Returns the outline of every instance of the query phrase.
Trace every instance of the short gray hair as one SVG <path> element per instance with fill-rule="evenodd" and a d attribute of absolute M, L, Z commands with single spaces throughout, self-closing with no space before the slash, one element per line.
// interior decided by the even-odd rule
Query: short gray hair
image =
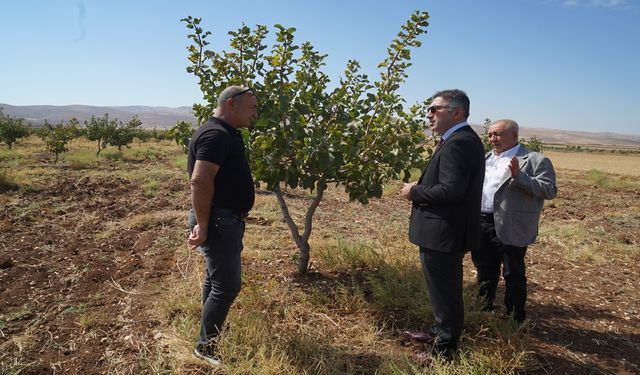
<path fill-rule="evenodd" d="M 234 97 L 243 92 L 251 92 L 251 88 L 238 85 L 233 85 L 226 88 L 220 93 L 218 97 L 217 104 L 218 108 L 221 108 L 227 100 Z"/>

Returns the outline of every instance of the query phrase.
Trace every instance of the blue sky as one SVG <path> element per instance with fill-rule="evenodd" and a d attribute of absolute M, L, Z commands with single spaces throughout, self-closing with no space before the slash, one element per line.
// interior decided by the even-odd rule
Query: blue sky
<path fill-rule="evenodd" d="M 337 82 L 349 58 L 358 60 L 371 78 L 379 76 L 376 66 L 385 56 L 387 46 L 414 9 L 427 10 L 430 15 L 428 33 L 422 37 L 423 46 L 413 52 L 409 78 L 400 91 L 409 103 L 421 101 L 441 88 L 462 88 L 471 98 L 471 123 L 482 123 L 483 119 L 513 118 L 525 127 L 640 134 L 640 121 L 637 112 L 640 96 L 640 0 L 385 0 L 271 0 L 220 1 L 42 0 L 8 0 L 0 2 L 0 103 L 15 105 L 59 105 L 80 104 L 106 106 L 118 105 L 189 106 L 202 100 L 196 79 L 186 72 L 187 29 L 179 20 L 186 16 L 203 17 L 203 28 L 212 32 L 213 49 L 227 48 L 227 31 L 237 29 L 243 22 L 252 27 L 257 24 L 267 25 L 272 31 L 275 23 L 297 28 L 296 37 L 299 42 L 310 41 L 320 52 L 328 54 L 325 71 Z"/>

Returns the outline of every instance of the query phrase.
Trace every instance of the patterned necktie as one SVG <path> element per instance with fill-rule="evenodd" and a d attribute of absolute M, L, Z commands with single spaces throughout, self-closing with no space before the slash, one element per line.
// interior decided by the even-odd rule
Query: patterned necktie
<path fill-rule="evenodd" d="M 438 140 L 436 144 L 436 146 L 434 150 L 434 153 L 438 151 L 441 147 L 443 143 L 443 142 L 442 138 L 438 138 Z"/>

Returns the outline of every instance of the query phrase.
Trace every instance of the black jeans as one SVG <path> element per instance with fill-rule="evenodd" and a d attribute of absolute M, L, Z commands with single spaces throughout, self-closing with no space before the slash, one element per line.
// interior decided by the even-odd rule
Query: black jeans
<path fill-rule="evenodd" d="M 478 296 L 482 303 L 483 310 L 490 311 L 494 309 L 494 303 L 501 267 L 506 289 L 504 301 L 507 312 L 518 322 L 523 322 L 526 317 L 525 306 L 527 295 L 527 281 L 525 273 L 525 258 L 527 247 L 517 247 L 501 243 L 496 234 L 494 221 L 492 215 L 482 215 L 481 220 L 481 242 L 480 247 L 472 252 L 472 259 L 477 271 L 477 280 L 479 287 Z"/>
<path fill-rule="evenodd" d="M 215 340 L 222 329 L 231 305 L 241 289 L 241 252 L 243 248 L 242 240 L 244 235 L 245 223 L 239 216 L 217 213 L 214 208 L 211 215 L 207 239 L 201 247 L 205 263 L 205 274 L 202 291 L 202 311 L 200 332 L 197 344 L 200 348 L 213 350 Z M 189 214 L 189 226 L 192 230 L 196 223 L 195 215 L 192 209 Z"/>

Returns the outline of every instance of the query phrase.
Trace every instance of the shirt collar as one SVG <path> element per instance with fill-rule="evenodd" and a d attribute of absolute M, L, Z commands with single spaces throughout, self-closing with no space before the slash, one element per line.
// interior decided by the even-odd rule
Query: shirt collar
<path fill-rule="evenodd" d="M 518 142 L 515 146 L 499 154 L 496 154 L 495 151 L 492 151 L 492 156 L 497 157 L 510 157 L 508 158 L 515 156 L 519 150 L 520 146 L 520 145 Z"/>
<path fill-rule="evenodd" d="M 217 117 L 213 116 L 212 115 L 212 120 L 216 121 L 222 125 L 229 131 L 233 131 L 239 133 L 240 133 L 240 130 L 232 126 L 223 120 Z"/>
<path fill-rule="evenodd" d="M 450 137 L 452 133 L 461 128 L 468 125 L 469 124 L 465 121 L 464 121 L 460 123 L 456 125 L 455 125 L 447 130 L 441 137 L 442 141 L 444 141 Z"/>

